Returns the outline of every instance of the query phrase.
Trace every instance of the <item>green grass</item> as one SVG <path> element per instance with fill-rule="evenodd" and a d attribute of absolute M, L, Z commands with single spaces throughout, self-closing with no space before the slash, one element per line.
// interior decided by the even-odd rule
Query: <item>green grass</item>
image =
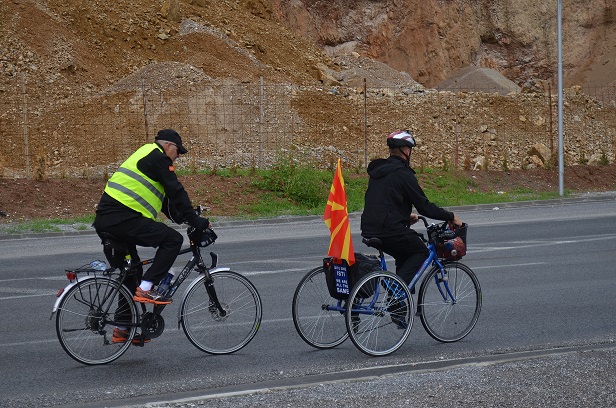
<path fill-rule="evenodd" d="M 427 169 L 417 173 L 420 184 L 426 195 L 432 202 L 440 206 L 458 206 L 510 202 L 552 199 L 560 197 L 557 191 L 549 192 L 539 192 L 526 189 L 516 189 L 506 192 L 490 191 L 488 192 L 476 190 L 477 185 L 472 179 L 463 175 L 463 174 L 450 171 Z M 565 191 L 565 196 L 569 195 L 570 191 Z"/>
<path fill-rule="evenodd" d="M 288 160 L 280 160 L 271 170 L 256 170 L 241 172 L 243 176 L 251 177 L 253 187 L 262 194 L 257 203 L 243 208 L 244 212 L 248 215 L 244 218 L 257 218 L 296 215 L 322 215 L 324 210 L 335 170 L 321 170 L 305 165 L 297 165 Z M 423 169 L 417 176 L 428 198 L 439 206 L 459 206 L 550 199 L 559 197 L 558 192 L 537 192 L 525 189 L 515 189 L 506 193 L 494 191 L 489 192 L 477 191 L 475 182 L 462 173 L 440 169 Z M 362 170 L 343 170 L 348 212 L 357 212 L 363 209 L 364 195 L 368 182 L 368 175 Z"/>
<path fill-rule="evenodd" d="M 0 235 L 19 234 L 24 234 L 56 232 L 60 232 L 67 229 L 82 231 L 88 230 L 94 219 L 94 215 L 90 216 L 71 219 L 39 219 L 17 223 L 4 224 L 0 224 Z M 62 228 L 63 226 L 69 227 L 71 228 Z"/>
<path fill-rule="evenodd" d="M 250 213 L 259 216 L 302 215 L 318 215 L 323 214 L 335 172 L 331 170 L 319 170 L 312 167 L 289 164 L 289 162 L 279 162 L 272 170 L 262 171 L 257 171 L 254 176 L 253 185 L 260 190 L 268 192 L 259 199 L 258 203 L 246 209 Z M 343 177 L 345 181 L 345 189 L 347 196 L 347 206 L 349 212 L 358 211 L 363 207 L 363 197 L 367 184 L 367 177 L 347 177 L 343 170 Z"/>
<path fill-rule="evenodd" d="M 242 209 L 246 215 L 240 218 L 251 219 L 296 215 L 323 215 L 335 170 L 321 170 L 305 165 L 296 165 L 290 160 L 280 159 L 271 170 L 248 169 L 212 170 L 199 172 L 214 174 L 223 177 L 241 176 L 249 178 L 252 188 L 246 194 L 259 194 L 257 202 Z M 444 207 L 538 200 L 559 198 L 558 192 L 538 192 L 526 189 L 514 189 L 505 193 L 494 191 L 478 191 L 476 183 L 469 177 L 462 173 L 444 169 L 423 169 L 416 174 L 420 184 L 429 199 L 436 204 Z M 93 216 L 77 219 L 48 219 L 34 220 L 21 223 L 0 224 L 0 235 L 26 233 L 59 232 L 69 226 L 73 230 L 87 230 L 93 221 Z M 348 212 L 360 212 L 363 207 L 364 195 L 368 182 L 368 177 L 364 170 L 346 170 L 342 169 L 347 197 Z M 565 196 L 571 193 L 566 191 Z"/>

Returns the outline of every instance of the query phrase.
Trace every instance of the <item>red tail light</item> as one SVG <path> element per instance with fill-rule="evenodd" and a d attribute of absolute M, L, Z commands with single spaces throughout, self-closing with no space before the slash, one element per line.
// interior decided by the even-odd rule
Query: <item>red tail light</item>
<path fill-rule="evenodd" d="M 66 275 L 69 280 L 69 281 L 73 282 L 76 278 L 76 274 L 74 272 L 70 271 L 66 271 Z"/>

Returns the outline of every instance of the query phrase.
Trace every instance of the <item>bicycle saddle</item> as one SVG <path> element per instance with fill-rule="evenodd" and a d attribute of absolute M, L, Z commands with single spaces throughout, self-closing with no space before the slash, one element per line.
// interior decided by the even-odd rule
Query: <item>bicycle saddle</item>
<path fill-rule="evenodd" d="M 372 247 L 378 250 L 382 250 L 382 241 L 378 238 L 368 238 L 364 237 L 363 239 L 362 237 L 362 242 L 366 245 L 370 247 Z"/>

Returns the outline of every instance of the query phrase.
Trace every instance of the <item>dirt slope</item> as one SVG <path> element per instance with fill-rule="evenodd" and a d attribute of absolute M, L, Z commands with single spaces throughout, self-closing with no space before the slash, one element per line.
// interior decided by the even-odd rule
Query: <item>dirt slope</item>
<path fill-rule="evenodd" d="M 1 72 L 3 80 L 22 73 L 26 73 L 30 86 L 45 88 L 46 93 L 61 96 L 84 87 L 101 89 L 154 62 L 176 61 L 189 64 L 216 78 L 233 78 L 240 81 L 255 81 L 261 74 L 269 81 L 284 81 L 303 83 L 315 80 L 315 63 L 327 61 L 319 49 L 294 34 L 268 16 L 265 2 L 220 0 L 214 1 L 187 1 L 167 0 L 161 3 L 144 0 L 129 0 L 84 2 L 76 0 L 59 1 L 47 0 L 13 0 L 1 2 L 0 10 L 3 23 L 0 29 Z"/>
<path fill-rule="evenodd" d="M 529 5 L 527 10 L 512 5 L 510 1 L 490 6 L 487 1 L 475 2 L 459 1 L 444 4 L 435 0 L 419 3 L 414 0 L 337 1 L 326 4 L 310 1 L 254 0 L 167 0 L 155 2 L 144 0 L 93 1 L 65 0 L 8 0 L 0 4 L 0 92 L 8 92 L 9 88 L 1 85 L 22 74 L 26 75 L 29 91 L 38 90 L 47 97 L 65 98 L 84 89 L 103 89 L 153 63 L 171 61 L 187 64 L 202 71 L 210 78 L 226 78 L 241 82 L 256 82 L 261 75 L 268 81 L 302 84 L 315 84 L 322 80 L 324 67 L 340 69 L 324 53 L 349 55 L 352 51 L 389 64 L 396 72 L 403 71 L 424 85 L 433 86 L 465 66 L 476 65 L 497 69 L 519 85 L 529 78 L 547 79 L 553 74 L 555 52 L 552 28 L 554 10 L 543 10 L 549 22 L 543 29 L 548 37 L 540 40 L 541 33 L 523 13 L 537 13 L 543 6 Z M 579 33 L 584 42 L 569 40 L 566 72 L 571 84 L 606 85 L 614 81 L 616 26 L 616 9 L 603 0 L 591 0 L 601 6 L 589 8 L 586 2 L 574 1 L 566 11 L 577 17 L 565 20 L 568 36 Z M 369 67 L 375 78 L 388 75 L 387 70 L 375 65 Z"/>
<path fill-rule="evenodd" d="M 24 179 L 0 179 L 0 210 L 7 216 L 0 216 L 0 224 L 40 218 L 47 219 L 56 218 L 69 219 L 84 216 L 93 215 L 105 184 L 103 179 L 53 179 L 42 182 Z M 247 177 L 224 177 L 208 175 L 184 176 L 180 179 L 194 202 L 210 207 L 210 215 L 220 217 L 235 217 L 248 215 L 243 208 L 258 199 L 258 191 Z M 472 177 L 476 185 L 474 190 L 490 192 L 500 191 L 511 192 L 519 189 L 558 192 L 558 170 L 532 169 L 533 170 L 491 171 L 475 171 L 463 172 L 467 176 Z M 568 167 L 565 172 L 565 189 L 577 192 L 602 191 L 616 191 L 616 163 L 609 166 L 576 166 Z M 420 180 L 427 175 L 420 175 Z"/>

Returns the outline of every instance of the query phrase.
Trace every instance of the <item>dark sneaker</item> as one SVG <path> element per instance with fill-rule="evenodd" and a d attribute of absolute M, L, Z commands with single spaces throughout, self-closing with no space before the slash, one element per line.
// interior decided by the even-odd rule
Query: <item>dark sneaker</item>
<path fill-rule="evenodd" d="M 354 333 L 358 333 L 359 331 L 359 326 L 361 322 L 360 317 L 358 316 L 353 315 L 352 317 L 351 315 L 352 329 Z"/>
<path fill-rule="evenodd" d="M 393 299 L 388 307 L 388 310 L 390 313 L 391 320 L 398 328 L 403 330 L 407 328 L 407 323 L 405 319 L 407 312 L 407 308 L 406 304 Z"/>
<path fill-rule="evenodd" d="M 391 313 L 391 321 L 396 325 L 398 329 L 404 330 L 407 328 L 407 324 L 404 318 L 399 315 Z"/>
<path fill-rule="evenodd" d="M 139 287 L 137 287 L 136 292 L 134 296 L 134 301 L 142 303 L 150 303 L 160 305 L 168 304 L 172 303 L 172 299 L 163 296 L 155 290 L 144 291 Z"/>
<path fill-rule="evenodd" d="M 113 332 L 112 339 L 112 343 L 124 343 L 127 342 L 129 330 L 122 330 L 116 327 Z M 134 345 L 140 345 L 142 342 L 141 334 L 136 334 L 133 338 L 131 342 Z M 143 343 L 146 343 L 150 342 L 150 339 L 143 339 Z"/>

